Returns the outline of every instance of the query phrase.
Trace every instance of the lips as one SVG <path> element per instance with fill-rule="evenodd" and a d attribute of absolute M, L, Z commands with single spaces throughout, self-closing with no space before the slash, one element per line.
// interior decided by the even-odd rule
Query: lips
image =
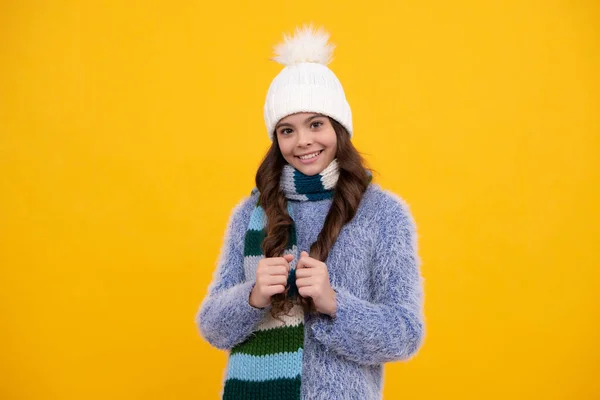
<path fill-rule="evenodd" d="M 295 156 L 298 158 L 310 155 L 312 155 L 316 154 L 316 156 L 317 156 L 321 154 L 323 150 L 318 150 L 320 151 L 317 151 L 309 153 L 302 155 Z"/>
<path fill-rule="evenodd" d="M 319 162 L 319 161 L 324 150 L 320 150 L 317 155 L 306 159 L 303 159 L 298 156 L 296 156 L 301 164 L 307 165 Z M 310 153 L 308 154 L 312 154 L 314 153 Z"/>

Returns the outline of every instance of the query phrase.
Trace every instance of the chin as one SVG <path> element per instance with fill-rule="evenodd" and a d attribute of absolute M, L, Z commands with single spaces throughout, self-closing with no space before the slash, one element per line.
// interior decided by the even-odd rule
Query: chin
<path fill-rule="evenodd" d="M 323 171 L 326 167 L 326 166 L 321 163 L 313 165 L 306 165 L 299 163 L 297 163 L 295 167 L 298 170 L 304 174 L 310 176 L 316 175 Z"/>

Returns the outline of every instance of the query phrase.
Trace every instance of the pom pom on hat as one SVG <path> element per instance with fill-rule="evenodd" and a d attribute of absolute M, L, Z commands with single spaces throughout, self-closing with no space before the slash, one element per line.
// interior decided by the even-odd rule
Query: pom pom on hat
<path fill-rule="evenodd" d="M 335 45 L 327 43 L 330 35 L 322 28 L 314 29 L 310 25 L 306 25 L 301 28 L 296 28 L 294 37 L 284 33 L 284 42 L 275 46 L 275 52 L 277 55 L 272 59 L 283 65 L 287 66 L 303 62 L 312 62 L 327 65 L 332 61 L 332 55 Z"/>
<path fill-rule="evenodd" d="M 291 114 L 302 112 L 314 112 L 326 115 L 334 119 L 344 126 L 352 138 L 352 114 L 342 86 L 338 78 L 327 66 L 332 60 L 332 56 L 335 45 L 328 44 L 329 34 L 321 28 L 317 29 L 306 25 L 301 28 L 296 28 L 294 37 L 284 34 L 284 41 L 274 47 L 276 55 L 272 59 L 286 67 L 273 79 L 268 90 L 264 108 L 264 115 L 269 137 L 272 141 L 276 124 L 283 118 Z"/>

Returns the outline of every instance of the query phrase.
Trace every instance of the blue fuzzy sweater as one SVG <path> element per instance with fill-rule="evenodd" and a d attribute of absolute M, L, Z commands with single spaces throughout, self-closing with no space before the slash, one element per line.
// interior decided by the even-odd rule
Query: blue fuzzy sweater
<path fill-rule="evenodd" d="M 415 223 L 407 205 L 400 197 L 372 182 L 365 192 L 354 219 L 343 227 L 326 261 L 332 287 L 336 292 L 337 310 L 334 318 L 324 314 L 306 315 L 304 330 L 304 346 L 301 393 L 303 399 L 320 400 L 342 399 L 373 400 L 382 399 L 383 381 L 383 362 L 407 360 L 417 353 L 424 340 L 423 281 L 420 270 Z M 222 250 L 207 294 L 195 317 L 201 336 L 216 348 L 229 350 L 249 337 L 270 308 L 260 309 L 252 307 L 247 300 L 255 282 L 244 278 L 244 236 L 258 195 L 254 194 L 241 200 L 231 213 Z M 296 221 L 298 251 L 308 251 L 321 230 L 332 199 L 315 201 L 291 201 Z"/>

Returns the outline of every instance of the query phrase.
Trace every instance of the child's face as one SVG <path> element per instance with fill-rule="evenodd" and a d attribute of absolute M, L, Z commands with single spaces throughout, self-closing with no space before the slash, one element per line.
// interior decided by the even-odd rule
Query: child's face
<path fill-rule="evenodd" d="M 290 115 L 280 120 L 276 126 L 275 130 L 280 150 L 283 156 L 288 163 L 304 174 L 310 176 L 318 174 L 326 168 L 336 156 L 337 140 L 336 134 L 332 125 L 328 117 L 317 113 L 307 112 L 303 112 Z M 318 152 L 318 156 L 307 159 L 301 159 L 299 156 L 312 154 Z"/>

